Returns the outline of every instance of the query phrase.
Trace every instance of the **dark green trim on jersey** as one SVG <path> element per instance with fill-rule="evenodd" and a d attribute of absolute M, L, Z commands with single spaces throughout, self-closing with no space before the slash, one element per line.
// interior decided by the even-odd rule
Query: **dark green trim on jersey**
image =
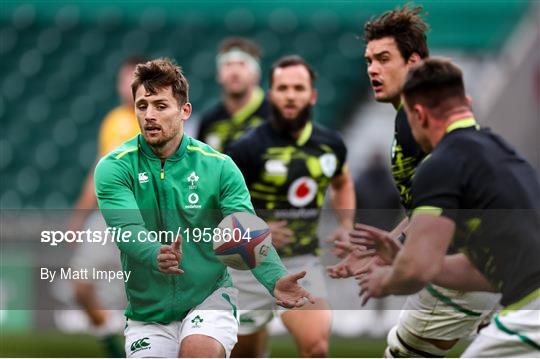
<path fill-rule="evenodd" d="M 463 307 L 456 303 L 450 298 L 446 296 L 442 293 L 436 289 L 430 284 L 428 284 L 426 288 L 429 293 L 436 298 L 440 300 L 444 303 L 452 307 L 460 312 L 465 314 L 469 316 L 478 317 L 482 316 L 482 313 L 479 313 L 468 309 Z"/>
<path fill-rule="evenodd" d="M 516 331 L 514 331 L 508 328 L 503 324 L 502 323 L 499 318 L 499 315 L 495 315 L 494 321 L 498 329 L 508 334 L 513 336 L 517 336 L 522 342 L 534 348 L 535 349 L 540 351 L 540 345 L 536 343 L 531 339 L 524 335 Z"/>

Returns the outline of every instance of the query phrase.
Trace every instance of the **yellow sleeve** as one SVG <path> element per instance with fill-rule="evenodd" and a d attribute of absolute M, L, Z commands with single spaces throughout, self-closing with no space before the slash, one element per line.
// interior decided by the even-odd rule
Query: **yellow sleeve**
<path fill-rule="evenodd" d="M 98 138 L 98 149 L 99 157 L 102 157 L 120 145 L 136 135 L 140 132 L 136 118 L 133 110 L 123 107 L 119 107 L 108 113 L 101 125 Z"/>

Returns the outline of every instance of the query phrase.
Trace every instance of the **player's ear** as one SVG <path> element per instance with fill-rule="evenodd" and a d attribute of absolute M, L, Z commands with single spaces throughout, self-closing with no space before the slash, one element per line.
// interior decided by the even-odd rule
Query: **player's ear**
<path fill-rule="evenodd" d="M 312 91 L 311 100 L 310 98 L 310 103 L 312 106 L 316 104 L 318 96 L 318 94 L 317 90 L 313 88 Z"/>
<path fill-rule="evenodd" d="M 467 105 L 470 108 L 472 108 L 472 97 L 468 95 L 465 96 L 465 97 Z"/>
<path fill-rule="evenodd" d="M 190 116 L 192 112 L 192 105 L 190 102 L 186 102 L 183 106 L 182 104 L 181 110 L 180 112 L 181 120 L 186 121 Z"/>
<path fill-rule="evenodd" d="M 415 104 L 413 108 L 414 115 L 414 119 L 418 121 L 420 126 L 425 129 L 428 125 L 427 117 L 428 119 L 427 109 L 423 106 L 420 104 Z"/>
<path fill-rule="evenodd" d="M 414 52 L 410 55 L 410 56 L 408 60 L 408 64 L 411 65 L 419 63 L 422 60 L 418 53 Z"/>

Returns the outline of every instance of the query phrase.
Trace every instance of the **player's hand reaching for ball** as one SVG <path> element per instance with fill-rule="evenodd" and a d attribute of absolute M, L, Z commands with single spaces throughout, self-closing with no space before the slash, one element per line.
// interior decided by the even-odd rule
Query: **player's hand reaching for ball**
<path fill-rule="evenodd" d="M 354 225 L 354 230 L 350 232 L 350 242 L 357 247 L 360 252 L 367 255 L 377 255 L 385 265 L 391 265 L 402 247 L 401 243 L 391 237 L 389 232 L 367 225 L 358 223 Z"/>
<path fill-rule="evenodd" d="M 331 253 L 338 257 L 342 259 L 346 257 L 351 252 L 352 248 L 351 244 L 349 240 L 349 230 L 346 228 L 340 226 L 332 232 L 329 236 L 326 241 L 331 244 Z"/>
<path fill-rule="evenodd" d="M 372 298 L 381 298 L 388 295 L 384 289 L 384 285 L 392 270 L 390 266 L 381 265 L 375 261 L 370 264 L 370 265 L 356 273 L 355 277 L 360 288 L 360 297 L 362 297 L 362 307 Z"/>
<path fill-rule="evenodd" d="M 283 307 L 288 308 L 300 307 L 309 302 L 313 304 L 315 303 L 310 293 L 299 284 L 298 285 L 298 280 L 302 278 L 306 275 L 305 271 L 285 276 L 281 278 L 276 282 L 273 294 L 276 300 L 276 304 Z"/>
<path fill-rule="evenodd" d="M 158 254 L 157 259 L 159 271 L 163 273 L 170 274 L 182 274 L 185 272 L 179 268 L 182 258 L 182 237 L 178 236 L 175 241 L 170 245 L 162 245 Z"/>

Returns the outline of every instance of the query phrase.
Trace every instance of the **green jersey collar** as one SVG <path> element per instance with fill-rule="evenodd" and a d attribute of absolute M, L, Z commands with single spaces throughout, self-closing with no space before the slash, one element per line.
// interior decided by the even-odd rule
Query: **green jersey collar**
<path fill-rule="evenodd" d="M 263 90 L 258 86 L 253 92 L 251 97 L 249 101 L 239 110 L 232 115 L 232 120 L 235 124 L 239 124 L 243 122 L 252 114 L 258 109 L 264 100 L 265 95 Z"/>
<path fill-rule="evenodd" d="M 165 160 L 177 160 L 181 158 L 184 154 L 188 145 L 189 140 L 187 135 L 183 134 L 181 142 L 179 147 L 176 152 L 169 157 Z M 141 134 L 139 136 L 139 147 L 146 156 L 155 159 L 159 159 L 152 150 Z"/>
<path fill-rule="evenodd" d="M 477 129 L 481 128 L 473 117 L 469 117 L 467 118 L 461 119 L 453 123 L 447 127 L 446 132 L 447 133 L 449 133 L 457 129 L 467 128 L 471 127 L 475 127 Z"/>

